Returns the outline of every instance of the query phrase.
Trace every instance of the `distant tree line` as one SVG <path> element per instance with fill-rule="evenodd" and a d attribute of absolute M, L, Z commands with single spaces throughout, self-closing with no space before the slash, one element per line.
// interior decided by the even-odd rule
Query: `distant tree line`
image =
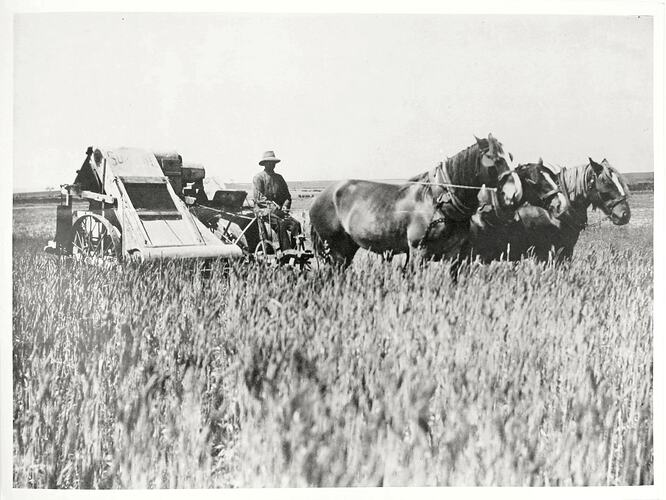
<path fill-rule="evenodd" d="M 630 190 L 634 192 L 649 191 L 653 191 L 654 189 L 654 183 L 652 182 L 638 182 L 634 183 L 628 184 Z"/>

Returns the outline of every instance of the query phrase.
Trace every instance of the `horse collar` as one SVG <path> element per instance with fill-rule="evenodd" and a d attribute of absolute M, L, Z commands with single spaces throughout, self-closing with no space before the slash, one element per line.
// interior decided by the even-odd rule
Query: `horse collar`
<path fill-rule="evenodd" d="M 587 193 L 591 192 L 590 185 L 589 187 L 588 180 L 588 172 L 592 167 L 590 163 L 589 162 L 583 173 L 583 185 L 585 192 L 586 193 Z M 594 174 L 595 176 L 596 178 L 596 174 Z"/>
<path fill-rule="evenodd" d="M 440 162 L 430 174 L 433 183 L 442 187 L 442 191 L 440 195 L 433 198 L 435 208 L 447 218 L 455 220 L 461 220 L 468 219 L 474 213 L 475 209 L 464 204 L 456 194 L 455 189 L 448 186 L 453 183 L 447 171 L 445 162 Z"/>

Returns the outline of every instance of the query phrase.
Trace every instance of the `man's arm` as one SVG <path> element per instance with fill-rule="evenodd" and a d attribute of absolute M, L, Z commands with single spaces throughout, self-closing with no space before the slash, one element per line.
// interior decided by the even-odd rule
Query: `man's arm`
<path fill-rule="evenodd" d="M 282 210 L 289 211 L 291 207 L 292 202 L 292 198 L 287 184 L 283 177 L 282 179 L 284 194 L 286 198 L 281 208 Z"/>
<path fill-rule="evenodd" d="M 253 195 L 255 203 L 262 203 L 268 201 L 264 193 L 264 183 L 261 175 L 255 175 L 253 179 Z"/>

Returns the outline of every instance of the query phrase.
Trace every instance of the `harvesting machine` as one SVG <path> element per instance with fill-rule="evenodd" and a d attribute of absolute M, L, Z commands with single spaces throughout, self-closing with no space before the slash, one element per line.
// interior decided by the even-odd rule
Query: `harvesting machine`
<path fill-rule="evenodd" d="M 308 268 L 310 260 L 314 257 L 312 250 L 306 249 L 304 236 L 300 235 L 291 238 L 274 208 L 251 203 L 247 198 L 247 191 L 238 189 L 225 189 L 210 178 L 206 178 L 204 166 L 183 163 L 182 157 L 176 152 L 156 152 L 155 156 L 164 174 L 169 180 L 175 192 L 187 205 L 192 214 L 223 242 L 238 246 L 245 256 L 257 260 L 291 265 L 304 269 Z"/>
<path fill-rule="evenodd" d="M 160 163 L 153 152 L 132 148 L 122 148 L 111 150 L 95 149 L 88 147 L 86 157 L 73 183 L 62 186 L 63 202 L 57 209 L 56 237 L 45 249 L 51 253 L 80 257 L 91 260 L 132 259 L 142 261 L 160 258 L 177 258 L 232 259 L 241 257 L 243 253 L 239 246 L 220 239 L 190 211 L 186 203 L 186 186 L 199 183 L 204 177 L 203 167 L 187 168 L 169 161 L 170 155 L 162 155 Z M 80 201 L 88 202 L 87 209 L 75 210 L 74 203 Z"/>

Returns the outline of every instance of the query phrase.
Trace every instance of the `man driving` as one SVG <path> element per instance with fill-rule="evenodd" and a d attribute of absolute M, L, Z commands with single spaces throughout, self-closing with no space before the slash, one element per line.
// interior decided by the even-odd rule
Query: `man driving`
<path fill-rule="evenodd" d="M 271 224 L 276 231 L 280 240 L 280 245 L 283 250 L 295 247 L 291 239 L 301 234 L 301 226 L 299 222 L 287 214 L 291 207 L 292 199 L 286 182 L 282 176 L 274 171 L 276 166 L 281 160 L 275 156 L 274 151 L 266 151 L 259 163 L 265 170 L 256 174 L 253 179 L 254 199 L 256 206 L 264 206 L 271 210 Z M 285 232 L 289 231 L 291 238 Z"/>

